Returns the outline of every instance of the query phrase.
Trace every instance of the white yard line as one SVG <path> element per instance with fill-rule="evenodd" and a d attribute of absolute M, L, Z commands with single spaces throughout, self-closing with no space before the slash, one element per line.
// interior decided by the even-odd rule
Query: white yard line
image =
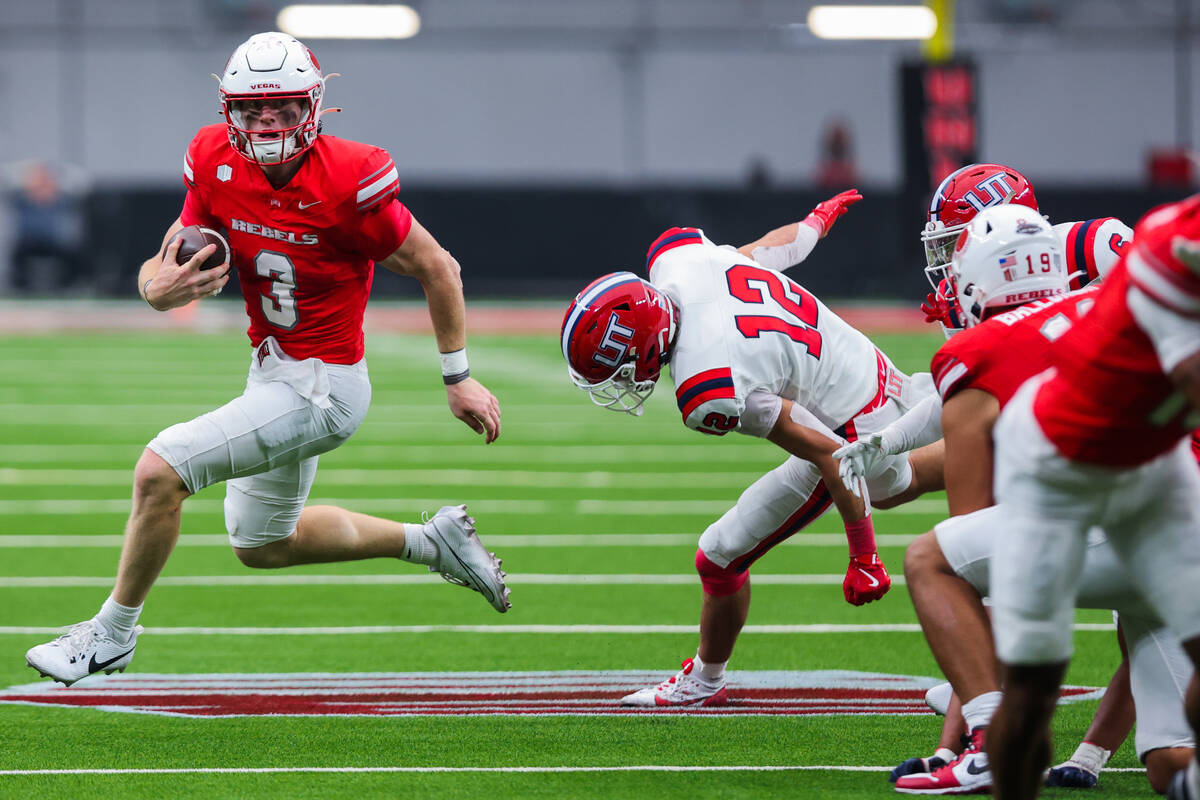
<path fill-rule="evenodd" d="M 676 516 L 718 516 L 728 510 L 733 500 L 694 500 L 532 499 L 510 500 L 505 499 L 421 498 L 359 498 L 315 497 L 309 500 L 309 504 L 334 505 L 365 512 L 407 513 L 467 502 L 469 512 L 477 514 L 546 514 Z M 0 515 L 128 514 L 131 500 L 124 498 L 86 500 L 68 499 L 0 500 Z M 889 516 L 907 516 L 945 513 L 945 500 L 919 499 L 895 509 L 876 513 Z M 223 513 L 223 500 L 191 498 L 185 502 L 185 511 L 204 513 Z"/>
<path fill-rule="evenodd" d="M 322 773 L 348 774 L 369 773 L 413 773 L 418 774 L 441 773 L 565 773 L 652 772 L 674 773 L 707 772 L 778 772 L 801 771 L 836 772 L 881 772 L 890 770 L 893 766 L 849 765 L 618 765 L 614 766 L 504 766 L 482 767 L 444 766 L 357 766 L 335 767 L 300 766 L 278 767 L 202 767 L 180 768 L 120 768 L 0 770 L 0 776 L 109 775 L 152 774 L 156 775 Z M 1118 768 L 1106 767 L 1104 773 L 1143 773 L 1145 768 Z"/>
<path fill-rule="evenodd" d="M 442 582 L 439 576 L 427 573 L 314 575 L 310 574 L 249 574 L 239 575 L 195 576 L 162 576 L 154 582 L 156 587 L 290 586 L 337 585 L 421 585 L 440 586 Z M 601 586 L 624 585 L 699 585 L 697 574 L 556 574 L 531 573 L 507 575 L 506 582 L 511 585 L 582 585 Z M 115 579 L 111 577 L 89 576 L 43 576 L 39 577 L 0 577 L 0 588 L 71 588 L 111 586 Z M 754 585 L 821 586 L 843 584 L 844 574 L 756 574 L 753 579 Z M 904 585 L 904 576 L 893 576 L 893 584 Z"/>
<path fill-rule="evenodd" d="M 542 635 L 575 634 L 623 635 L 638 634 L 698 634 L 698 625 L 548 625 L 444 625 L 309 627 L 148 627 L 145 633 L 157 635 L 280 636 L 459 633 L 486 634 L 533 634 Z M 741 634 L 793 635 L 797 634 L 919 633 L 922 629 L 918 623 L 895 623 L 891 624 L 828 624 L 746 625 Z M 0 626 L 0 635 L 54 635 L 64 632 L 61 628 L 27 626 Z M 1073 630 L 1077 632 L 1116 631 L 1116 626 L 1110 623 L 1074 623 Z"/>
<path fill-rule="evenodd" d="M 494 548 L 529 547 L 595 547 L 606 548 L 695 546 L 700 530 L 690 533 L 597 534 L 483 534 L 487 546 Z M 38 534 L 0 535 L 0 548 L 48 548 L 93 547 L 120 548 L 125 538 L 118 534 L 88 535 Z M 846 539 L 844 533 L 821 533 L 804 531 L 788 539 L 779 546 L 786 547 L 845 547 Z M 228 537 L 223 534 L 188 534 L 180 536 L 177 546 L 188 547 L 229 547 Z M 917 536 L 906 534 L 876 534 L 876 542 L 880 547 L 908 546 Z"/>

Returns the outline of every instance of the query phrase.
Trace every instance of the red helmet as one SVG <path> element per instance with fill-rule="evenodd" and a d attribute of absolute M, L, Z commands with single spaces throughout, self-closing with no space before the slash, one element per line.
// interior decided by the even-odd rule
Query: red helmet
<path fill-rule="evenodd" d="M 673 302 L 651 284 L 629 272 L 615 272 L 598 278 L 577 295 L 564 316 L 561 334 L 562 351 L 568 365 L 568 371 L 576 386 L 588 392 L 596 405 L 636 415 L 642 414 L 642 405 L 652 392 L 661 370 L 668 361 L 677 330 L 678 312 Z"/>
<path fill-rule="evenodd" d="M 925 247 L 927 265 L 925 270 L 928 279 L 935 290 L 947 274 L 947 269 L 959 234 L 978 212 L 989 207 L 1011 203 L 1023 205 L 1036 211 L 1038 207 L 1032 185 L 1023 175 L 1010 167 L 992 163 L 967 165 L 953 172 L 944 179 L 933 194 L 924 231 L 921 237 Z"/>

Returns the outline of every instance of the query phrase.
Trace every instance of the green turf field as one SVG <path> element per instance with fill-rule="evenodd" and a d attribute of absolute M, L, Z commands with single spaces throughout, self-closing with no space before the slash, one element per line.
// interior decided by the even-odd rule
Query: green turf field
<path fill-rule="evenodd" d="M 736 435 L 714 440 L 683 428 L 669 388 L 659 391 L 640 420 L 597 409 L 567 379 L 554 337 L 473 337 L 471 370 L 502 400 L 504 433 L 488 448 L 447 411 L 430 338 L 375 335 L 367 341 L 375 400 L 366 421 L 348 445 L 323 457 L 312 498 L 408 521 L 445 503 L 467 502 L 484 542 L 498 551 L 511 575 L 513 610 L 499 616 L 477 595 L 428 577 L 411 564 L 374 561 L 263 573 L 243 568 L 224 543 L 220 486 L 186 502 L 182 540 L 146 607 L 133 673 L 391 673 L 454 671 L 645 670 L 667 676 L 695 650 L 700 591 L 692 566 L 696 537 L 754 479 L 783 458 L 771 444 Z M 179 717 L 15 704 L 0 706 L 0 796 L 235 797 L 277 796 L 600 797 L 880 797 L 892 794 L 884 770 L 906 757 L 932 753 L 941 721 L 932 715 L 345 716 Z M 241 391 L 249 353 L 238 334 L 141 333 L 2 338 L 0 352 L 0 689 L 35 681 L 22 655 L 54 629 L 92 616 L 109 591 L 130 496 L 130 472 L 143 446 L 159 429 L 217 406 Z M 855 609 L 841 599 L 845 546 L 834 514 L 759 561 L 749 625 L 730 665 L 735 670 L 845 670 L 937 677 L 902 584 L 879 603 Z M 1102 687 L 1119 659 L 1106 612 L 1083 612 L 1069 683 Z M 876 516 L 885 563 L 900 576 L 904 541 L 940 519 L 938 497 Z M 1105 799 L 1149 796 L 1129 741 L 1114 757 L 1101 783 Z M 941 336 L 875 337 L 903 369 L 922 369 Z M 1085 702 L 1063 707 L 1056 720 L 1057 757 L 1070 754 L 1096 703 Z"/>

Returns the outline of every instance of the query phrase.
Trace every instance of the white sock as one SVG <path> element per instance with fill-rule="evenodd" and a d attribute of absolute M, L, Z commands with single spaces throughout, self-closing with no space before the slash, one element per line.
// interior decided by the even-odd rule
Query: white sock
<path fill-rule="evenodd" d="M 1002 699 L 1002 693 L 998 691 L 984 693 L 962 704 L 962 712 L 969 731 L 973 731 L 977 728 L 989 724 Z"/>
<path fill-rule="evenodd" d="M 702 661 L 698 653 L 693 660 L 693 673 L 697 675 L 703 680 L 708 683 L 717 683 L 723 680 L 727 662 L 713 663 L 706 663 Z"/>
<path fill-rule="evenodd" d="M 933 758 L 938 758 L 942 759 L 944 763 L 949 764 L 955 760 L 959 755 L 952 750 L 944 747 L 939 747 L 927 762 Z"/>
<path fill-rule="evenodd" d="M 95 617 L 113 639 L 119 642 L 128 642 L 133 633 L 133 629 L 144 606 L 128 607 L 117 603 L 110 594 Z"/>
<path fill-rule="evenodd" d="M 422 524 L 404 523 L 405 543 L 405 548 L 402 560 L 420 564 L 433 565 L 437 559 L 438 552 L 436 545 L 425 532 Z"/>
<path fill-rule="evenodd" d="M 1095 775 L 1099 775 L 1101 771 L 1111 756 L 1111 752 L 1091 743 L 1085 741 L 1080 744 L 1067 763 L 1085 770 Z"/>
<path fill-rule="evenodd" d="M 1198 769 L 1197 761 L 1194 757 L 1187 767 L 1185 779 L 1189 789 L 1192 798 L 1200 797 L 1200 769 Z"/>

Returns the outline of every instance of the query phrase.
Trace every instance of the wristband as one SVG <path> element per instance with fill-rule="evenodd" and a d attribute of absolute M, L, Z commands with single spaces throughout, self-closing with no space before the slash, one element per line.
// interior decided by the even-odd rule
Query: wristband
<path fill-rule="evenodd" d="M 465 348 L 461 348 L 458 350 L 446 353 L 439 353 L 444 385 L 451 385 L 459 383 L 467 379 L 470 374 Z"/>
<path fill-rule="evenodd" d="M 151 308 L 157 310 L 149 300 L 148 295 L 148 288 L 149 284 L 153 281 L 153 278 L 149 279 L 143 284 L 141 293 L 143 298 Z"/>
<path fill-rule="evenodd" d="M 875 553 L 877 549 L 871 516 L 869 515 L 860 520 L 845 523 L 845 531 L 849 548 L 849 553 L 852 558 L 863 555 L 868 555 Z"/>

